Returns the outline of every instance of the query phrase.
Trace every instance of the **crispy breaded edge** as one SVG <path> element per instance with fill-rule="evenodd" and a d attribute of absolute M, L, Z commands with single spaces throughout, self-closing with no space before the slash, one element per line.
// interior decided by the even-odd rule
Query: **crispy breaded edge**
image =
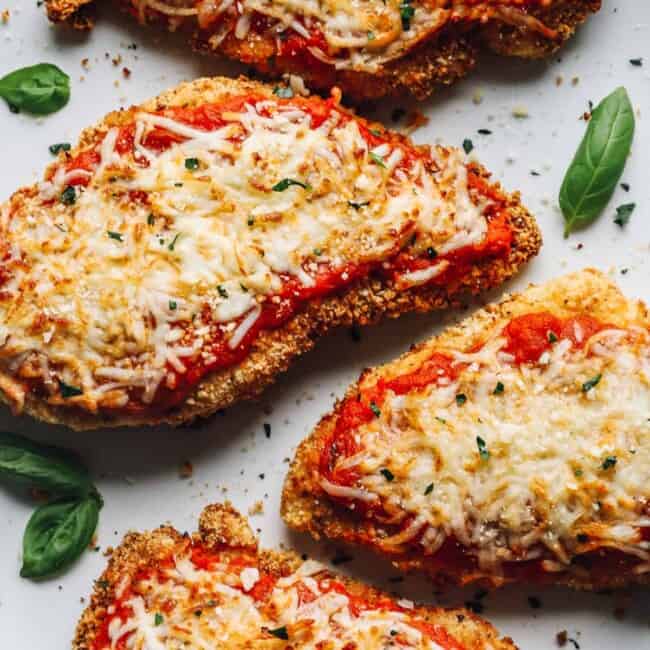
<path fill-rule="evenodd" d="M 94 590 L 88 606 L 81 616 L 72 646 L 73 650 L 92 650 L 95 637 L 107 614 L 107 609 L 114 600 L 118 591 L 122 588 L 141 570 L 154 567 L 162 560 L 168 557 L 171 551 L 189 537 L 168 526 L 163 526 L 155 530 L 143 533 L 129 533 L 118 548 L 113 552 L 106 569 L 94 585 Z M 205 508 L 199 519 L 199 531 L 193 535 L 194 539 L 210 548 L 219 549 L 230 547 L 234 553 L 246 552 L 258 556 L 261 567 L 278 577 L 288 575 L 297 569 L 302 562 L 296 553 L 289 551 L 258 550 L 256 539 L 248 523 L 229 503 L 211 505 Z M 468 650 L 517 650 L 510 638 L 500 639 L 493 626 L 464 608 L 448 609 L 421 606 L 415 608 L 415 612 L 429 623 L 443 626 L 459 641 L 465 644 Z M 349 590 L 358 594 L 367 594 L 371 597 L 379 596 L 382 592 L 346 577 L 339 576 Z M 270 646 L 279 650 L 281 646 L 277 640 Z M 237 645 L 238 650 L 250 647 Z"/>
<path fill-rule="evenodd" d="M 236 366 L 211 373 L 199 383 L 196 389 L 177 411 L 154 417 L 118 415 L 112 418 L 48 404 L 29 395 L 25 399 L 24 412 L 49 423 L 62 424 L 80 430 L 111 426 L 133 426 L 163 424 L 181 425 L 198 417 L 205 417 L 240 400 L 256 397 L 284 371 L 295 357 L 311 349 L 317 339 L 332 328 L 354 324 L 365 325 L 377 322 L 383 317 L 394 318 L 411 311 L 424 312 L 456 305 L 464 294 L 478 294 L 501 284 L 516 273 L 541 247 L 541 236 L 532 216 L 520 202 L 520 196 L 516 193 L 507 197 L 509 219 L 514 235 L 512 250 L 506 259 L 487 260 L 474 266 L 456 285 L 447 287 L 428 286 L 398 291 L 392 283 L 375 278 L 369 278 L 355 284 L 344 293 L 312 301 L 281 328 L 262 332 L 254 344 L 247 358 Z M 128 122 L 138 110 L 158 110 L 174 106 L 190 106 L 216 101 L 249 92 L 272 96 L 272 87 L 243 79 L 205 78 L 181 85 L 138 107 L 109 114 L 103 121 L 83 132 L 78 146 L 70 155 L 93 142 L 110 128 Z M 35 191 L 33 187 L 17 191 L 10 201 L 23 201 L 26 195 Z M 394 134 L 395 140 L 408 141 L 405 137 Z M 0 390 L 0 399 L 6 399 Z"/>
<path fill-rule="evenodd" d="M 563 318 L 577 312 L 586 312 L 598 319 L 623 327 L 631 325 L 650 327 L 650 316 L 644 303 L 626 299 L 617 287 L 602 273 L 594 269 L 587 269 L 538 286 L 532 286 L 521 294 L 506 296 L 503 301 L 480 310 L 462 323 L 419 345 L 389 364 L 364 371 L 358 383 L 347 390 L 346 397 L 355 396 L 360 386 L 373 386 L 379 377 L 386 378 L 404 374 L 415 369 L 437 349 L 467 350 L 484 341 L 489 333 L 518 315 L 547 310 Z M 451 565 L 444 573 L 434 570 L 425 556 L 414 551 L 397 556 L 383 553 L 365 540 L 373 537 L 373 523 L 355 518 L 354 513 L 333 503 L 318 484 L 318 464 L 321 452 L 335 426 L 344 400 L 339 400 L 330 414 L 324 416 L 311 435 L 299 445 L 284 484 L 281 508 L 282 517 L 291 528 L 308 532 L 317 539 L 324 537 L 367 546 L 390 560 L 400 570 L 426 573 L 439 584 L 481 582 L 490 587 L 500 586 L 505 580 L 482 575 L 464 574 Z M 621 574 L 617 567 L 597 581 L 585 568 L 575 564 L 562 574 L 548 574 L 548 582 L 589 590 L 622 587 L 631 583 L 650 584 L 650 575 L 638 576 Z"/>
<path fill-rule="evenodd" d="M 589 16 L 601 8 L 601 0 L 558 0 L 549 7 L 536 7 L 529 12 L 558 33 L 558 39 L 550 39 L 534 32 L 509 25 L 501 21 L 494 21 L 468 29 L 462 25 L 448 27 L 416 47 L 403 56 L 379 66 L 375 73 L 351 70 L 327 71 L 320 68 L 315 72 L 305 63 L 297 60 L 279 67 L 269 59 L 275 52 L 275 42 L 252 34 L 245 40 L 227 38 L 216 46 L 210 43 L 210 34 L 196 33 L 192 40 L 195 50 L 211 54 L 220 54 L 252 66 L 261 74 L 276 78 L 287 72 L 302 76 L 312 88 L 326 91 L 334 85 L 340 86 L 349 100 L 357 102 L 387 96 L 403 96 L 405 92 L 419 99 L 426 98 L 439 88 L 450 85 L 464 76 L 475 67 L 482 51 L 491 50 L 503 55 L 534 59 L 549 56 L 560 48 Z M 53 22 L 67 22 L 80 29 L 86 29 L 92 25 L 91 12 L 95 0 L 46 0 L 48 16 Z"/>

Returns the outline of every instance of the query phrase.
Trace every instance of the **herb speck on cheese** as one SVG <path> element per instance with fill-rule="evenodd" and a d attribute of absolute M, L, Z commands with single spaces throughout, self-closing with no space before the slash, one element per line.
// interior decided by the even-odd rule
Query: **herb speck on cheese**
<path fill-rule="evenodd" d="M 602 378 L 602 374 L 599 374 L 587 381 L 582 384 L 582 392 L 587 393 L 597 386 L 600 382 Z"/>
<path fill-rule="evenodd" d="M 476 439 L 478 449 L 481 460 L 486 461 L 490 458 L 490 454 L 486 444 L 485 440 L 479 436 L 477 436 Z"/>

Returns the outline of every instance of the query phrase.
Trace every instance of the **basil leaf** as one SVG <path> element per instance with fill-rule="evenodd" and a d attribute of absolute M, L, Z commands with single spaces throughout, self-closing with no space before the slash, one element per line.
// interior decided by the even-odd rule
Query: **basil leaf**
<path fill-rule="evenodd" d="M 594 109 L 584 137 L 565 176 L 559 195 L 559 203 L 565 219 L 565 238 L 574 230 L 591 224 L 602 212 L 611 198 L 621 177 L 630 151 L 635 129 L 634 112 L 627 92 L 622 86 L 606 98 Z"/>
<path fill-rule="evenodd" d="M 75 561 L 89 545 L 96 530 L 101 503 L 97 495 L 90 495 L 80 499 L 64 499 L 41 506 L 34 512 L 27 525 L 23 539 L 23 563 L 20 573 L 21 577 L 32 578 L 40 578 L 52 575 Z"/>
<path fill-rule="evenodd" d="M 38 444 L 16 434 L 0 432 L 0 478 L 16 485 L 36 487 L 56 495 L 85 495 L 93 488 L 87 471 L 73 454 L 55 447 Z"/>
<path fill-rule="evenodd" d="M 57 111 L 62 108 L 68 103 L 70 96 L 70 81 L 69 76 L 56 66 L 48 63 L 41 63 L 13 71 L 0 79 L 0 97 L 6 100 L 12 110 L 17 111 L 23 110 L 38 115 L 46 115 Z"/>

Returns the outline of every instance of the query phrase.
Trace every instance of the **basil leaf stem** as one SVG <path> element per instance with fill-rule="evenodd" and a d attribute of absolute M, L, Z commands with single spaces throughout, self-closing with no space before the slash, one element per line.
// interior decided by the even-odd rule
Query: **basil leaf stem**
<path fill-rule="evenodd" d="M 611 198 L 622 175 L 630 151 L 635 129 L 635 120 L 633 108 L 626 90 L 621 86 L 601 102 L 593 111 L 584 137 L 565 176 L 559 195 L 559 202 L 565 221 L 565 237 L 575 230 L 589 225 L 602 213 Z"/>
<path fill-rule="evenodd" d="M 34 512 L 27 525 L 23 539 L 23 563 L 20 573 L 21 577 L 34 578 L 42 578 L 52 575 L 69 565 L 80 556 L 91 541 L 97 526 L 101 502 L 97 495 L 91 494 L 83 498 L 68 498 L 43 505 Z"/>
<path fill-rule="evenodd" d="M 70 96 L 70 77 L 56 66 L 48 63 L 41 63 L 35 65 L 18 69 L 0 78 L 0 95 L 9 105 L 14 112 L 25 111 L 37 115 L 46 115 L 58 111 L 68 103 Z"/>

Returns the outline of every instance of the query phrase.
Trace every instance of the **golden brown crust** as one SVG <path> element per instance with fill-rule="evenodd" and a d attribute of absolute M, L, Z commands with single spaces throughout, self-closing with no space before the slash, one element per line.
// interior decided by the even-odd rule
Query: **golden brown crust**
<path fill-rule="evenodd" d="M 164 526 L 149 532 L 127 534 L 122 543 L 113 553 L 103 574 L 95 583 L 89 606 L 84 611 L 78 624 L 72 646 L 74 650 L 91 650 L 96 636 L 107 613 L 107 609 L 114 600 L 117 591 L 141 570 L 152 567 L 169 555 L 172 549 L 189 542 L 189 537 L 168 526 Z M 302 562 L 296 553 L 289 551 L 258 550 L 256 540 L 248 523 L 229 503 L 210 505 L 201 513 L 199 531 L 192 536 L 208 548 L 230 547 L 233 552 L 257 555 L 260 567 L 278 577 L 285 576 L 296 570 Z M 500 638 L 492 625 L 463 608 L 446 609 L 421 606 L 414 609 L 418 616 L 422 616 L 428 623 L 442 625 L 469 650 L 517 650 L 510 638 Z M 352 593 L 361 594 L 371 599 L 384 594 L 373 588 L 345 577 L 338 576 Z"/>
<path fill-rule="evenodd" d="M 411 311 L 424 312 L 456 305 L 465 293 L 478 294 L 501 284 L 511 277 L 538 252 L 541 245 L 541 236 L 532 216 L 520 202 L 519 195 L 515 193 L 507 197 L 508 219 L 514 235 L 512 250 L 507 258 L 487 260 L 476 265 L 453 286 L 443 287 L 430 286 L 397 291 L 391 283 L 375 278 L 369 278 L 354 285 L 345 293 L 313 301 L 281 328 L 261 333 L 247 358 L 237 366 L 208 375 L 178 410 L 155 417 L 118 415 L 111 417 L 91 414 L 51 405 L 30 396 L 26 398 L 24 409 L 26 413 L 44 421 L 68 426 L 80 430 L 111 426 L 131 426 L 166 423 L 178 425 L 200 417 L 205 417 L 240 400 L 254 398 L 273 382 L 278 374 L 286 370 L 293 358 L 311 349 L 316 339 L 335 327 L 375 323 L 383 317 L 394 318 Z M 190 106 L 202 103 L 214 102 L 247 92 L 270 96 L 272 87 L 243 79 L 207 78 L 183 84 L 138 107 L 111 113 L 97 125 L 82 132 L 78 146 L 70 155 L 93 142 L 110 128 L 128 122 L 137 110 L 158 110 L 174 106 Z M 10 201 L 22 201 L 32 188 L 17 191 Z"/>
<path fill-rule="evenodd" d="M 551 39 L 537 33 L 494 20 L 471 28 L 460 25 L 444 29 L 402 57 L 380 66 L 376 73 L 347 70 L 336 71 L 322 66 L 316 71 L 300 61 L 283 58 L 280 64 L 269 62 L 276 52 L 275 40 L 250 33 L 246 40 L 239 40 L 230 35 L 216 47 L 210 43 L 210 33 L 197 32 L 193 37 L 193 44 L 198 51 L 212 54 L 217 53 L 252 66 L 262 74 L 275 77 L 287 72 L 302 76 L 313 89 L 327 90 L 335 85 L 342 88 L 348 99 L 355 101 L 369 100 L 388 95 L 399 96 L 408 93 L 420 99 L 430 96 L 438 87 L 450 85 L 473 69 L 482 50 L 488 49 L 503 55 L 527 58 L 543 58 L 558 50 L 575 32 L 578 26 L 601 8 L 601 0 L 564 0 L 547 7 L 537 7 L 530 12 L 550 28 L 557 31 L 559 38 Z M 95 0 L 46 0 L 48 15 L 53 22 L 68 22 L 81 29 L 89 28 L 88 10 Z"/>
<path fill-rule="evenodd" d="M 481 343 L 489 332 L 516 316 L 528 313 L 548 310 L 560 317 L 566 317 L 578 312 L 586 312 L 597 319 L 622 327 L 633 325 L 650 328 L 650 315 L 644 303 L 627 300 L 613 283 L 596 269 L 587 269 L 537 287 L 533 286 L 522 294 L 506 296 L 500 303 L 488 306 L 460 324 L 419 345 L 389 364 L 363 372 L 358 384 L 350 387 L 345 396 L 357 395 L 359 386 L 375 385 L 379 377 L 387 378 L 401 375 L 417 367 L 438 348 L 468 350 Z M 318 464 L 323 447 L 334 429 L 343 401 L 339 400 L 331 413 L 324 416 L 313 432 L 298 448 L 284 485 L 281 508 L 283 520 L 293 529 L 308 532 L 317 539 L 323 537 L 367 545 L 374 535 L 372 522 L 361 520 L 347 509 L 336 506 L 318 485 Z M 614 565 L 610 571 L 595 573 L 576 563 L 564 573 L 548 574 L 547 582 L 591 590 L 622 587 L 631 583 L 650 583 L 650 576 L 633 576 Z M 442 572 L 424 556 L 414 552 L 397 556 L 385 555 L 401 570 L 428 573 L 437 583 L 465 583 L 475 580 L 475 575 L 464 573 L 457 567 L 449 566 Z M 486 586 L 499 586 L 504 580 L 487 581 Z"/>

